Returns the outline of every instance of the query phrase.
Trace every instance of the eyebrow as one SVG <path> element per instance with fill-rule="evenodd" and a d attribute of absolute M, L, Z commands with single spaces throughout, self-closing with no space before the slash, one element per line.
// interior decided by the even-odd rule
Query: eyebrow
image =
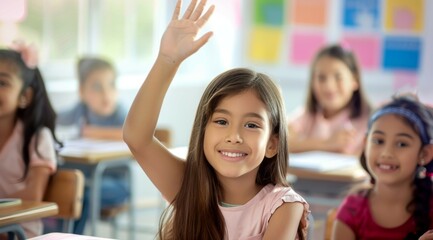
<path fill-rule="evenodd" d="M 397 136 L 407 137 L 408 138 L 413 139 L 415 138 L 411 135 L 406 133 L 398 133 Z M 384 132 L 379 130 L 375 130 L 372 134 L 378 134 L 385 135 L 385 134 Z"/>
<path fill-rule="evenodd" d="M 12 76 L 9 74 L 4 72 L 0 72 L 0 76 L 8 77 Z"/>
<path fill-rule="evenodd" d="M 253 112 L 249 112 L 243 115 L 245 117 L 250 117 L 257 118 L 263 121 L 265 121 L 264 117 L 261 115 L 257 113 Z M 218 108 L 216 109 L 215 109 L 214 113 L 219 113 L 226 114 L 231 116 L 232 114 L 227 110 L 219 108 Z"/>

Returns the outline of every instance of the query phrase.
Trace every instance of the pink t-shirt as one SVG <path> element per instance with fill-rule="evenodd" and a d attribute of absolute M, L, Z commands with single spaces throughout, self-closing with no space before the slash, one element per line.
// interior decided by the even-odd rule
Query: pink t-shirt
<path fill-rule="evenodd" d="M 351 228 L 357 239 L 403 239 L 411 232 L 415 231 L 416 227 L 414 219 L 411 217 L 406 222 L 399 226 L 394 228 L 386 228 L 379 225 L 375 222 L 371 214 L 370 207 L 366 191 L 347 196 L 339 207 L 336 218 Z M 430 209 L 430 216 L 433 217 L 433 206 Z M 433 229 L 433 220 L 430 224 L 430 229 Z"/>
<path fill-rule="evenodd" d="M 276 209 L 286 202 L 299 202 L 304 204 L 304 212 L 300 223 L 305 235 L 307 230 L 307 218 L 309 211 L 309 207 L 306 201 L 290 187 L 275 186 L 269 183 L 267 186 L 263 187 L 259 193 L 247 203 L 241 206 L 231 207 L 224 207 L 220 206 L 220 209 L 224 217 L 226 223 L 228 234 L 228 240 L 247 240 L 262 239 L 266 229 L 267 229 L 269 220 Z"/>
<path fill-rule="evenodd" d="M 367 130 L 369 113 L 365 112 L 360 117 L 353 119 L 350 118 L 350 110 L 345 110 L 330 119 L 326 119 L 320 111 L 314 115 L 308 112 L 303 108 L 298 108 L 289 118 L 289 128 L 293 131 L 302 139 L 328 139 L 337 131 L 344 129 L 356 129 L 356 135 L 353 143 L 343 152 L 347 154 L 357 154 L 363 149 L 363 140 Z"/>
<path fill-rule="evenodd" d="M 26 186 L 26 181 L 21 181 L 25 167 L 22 154 L 23 138 L 23 124 L 19 121 L 18 121 L 11 136 L 0 151 L 0 197 L 7 197 L 12 194 L 25 188 Z M 53 138 L 48 128 L 44 128 L 39 132 L 38 144 L 37 148 L 41 156 L 37 154 L 34 148 L 35 144 L 35 138 L 33 137 L 29 146 L 30 154 L 30 159 L 29 168 L 42 166 L 44 167 L 48 167 L 52 173 L 56 171 L 56 158 Z M 22 224 L 28 238 L 42 234 L 42 225 L 41 221 L 30 221 Z"/>

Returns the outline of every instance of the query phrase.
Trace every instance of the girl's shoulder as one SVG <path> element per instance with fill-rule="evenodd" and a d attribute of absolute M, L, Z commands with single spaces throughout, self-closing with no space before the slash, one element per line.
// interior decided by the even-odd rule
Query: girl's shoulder
<path fill-rule="evenodd" d="M 351 194 L 346 196 L 338 208 L 337 213 L 337 219 L 341 220 L 344 222 L 353 221 L 356 219 L 360 219 L 368 213 L 369 211 L 368 195 L 370 190 L 366 189 Z"/>
<path fill-rule="evenodd" d="M 306 200 L 292 188 L 279 185 L 272 185 L 270 184 L 265 187 L 269 189 L 266 198 L 271 204 L 271 213 L 274 213 L 276 209 L 285 203 L 289 203 L 298 202 L 303 204 L 305 209 L 305 211 L 309 211 L 309 206 Z"/>

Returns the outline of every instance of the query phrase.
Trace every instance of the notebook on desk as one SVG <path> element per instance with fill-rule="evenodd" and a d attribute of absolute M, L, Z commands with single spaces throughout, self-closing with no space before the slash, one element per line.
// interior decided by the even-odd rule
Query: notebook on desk
<path fill-rule="evenodd" d="M 311 152 L 297 153 L 289 153 L 289 168 L 299 168 L 306 169 L 314 171 L 322 172 L 335 170 L 353 167 L 359 165 L 359 161 L 358 157 L 350 155 L 346 155 L 335 153 L 319 151 L 309 151 Z"/>
<path fill-rule="evenodd" d="M 108 156 L 123 155 L 130 153 L 128 146 L 122 141 L 112 141 L 102 140 L 88 139 L 82 138 L 84 139 L 78 139 L 65 141 L 63 148 L 61 148 L 59 152 L 60 156 L 75 157 L 79 157 L 96 158 Z"/>

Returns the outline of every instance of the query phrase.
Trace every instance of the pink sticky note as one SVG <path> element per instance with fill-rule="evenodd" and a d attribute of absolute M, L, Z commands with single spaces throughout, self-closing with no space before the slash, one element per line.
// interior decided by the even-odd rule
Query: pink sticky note
<path fill-rule="evenodd" d="M 0 21 L 11 22 L 17 22 L 21 21 L 25 18 L 27 14 L 26 7 L 26 0 L 0 0 Z"/>
<path fill-rule="evenodd" d="M 380 64 L 380 40 L 378 37 L 370 36 L 345 36 L 341 41 L 345 42 L 354 53 L 360 65 L 363 69 L 377 69 Z"/>
<path fill-rule="evenodd" d="M 290 50 L 289 57 L 293 63 L 298 64 L 310 64 L 316 54 L 320 48 L 324 46 L 325 42 L 325 35 L 318 33 L 298 33 L 293 34 L 289 52 Z"/>

